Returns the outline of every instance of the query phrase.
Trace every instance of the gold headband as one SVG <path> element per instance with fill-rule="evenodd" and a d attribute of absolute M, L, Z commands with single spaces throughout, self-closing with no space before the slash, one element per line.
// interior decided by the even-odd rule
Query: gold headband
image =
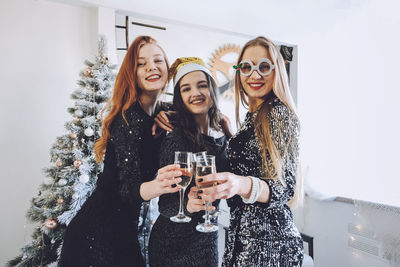
<path fill-rule="evenodd" d="M 171 80 L 176 74 L 179 69 L 180 68 L 185 65 L 191 63 L 202 65 L 204 67 L 206 67 L 205 64 L 201 58 L 195 57 L 182 57 L 177 59 L 176 59 L 174 63 L 171 66 L 169 70 L 169 76 L 168 80 Z"/>

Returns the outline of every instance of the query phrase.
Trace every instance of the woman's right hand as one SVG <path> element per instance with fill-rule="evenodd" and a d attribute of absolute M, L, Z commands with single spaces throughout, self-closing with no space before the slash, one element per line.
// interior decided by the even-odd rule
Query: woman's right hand
<path fill-rule="evenodd" d="M 229 117 L 223 114 L 221 114 L 222 116 L 221 115 L 220 125 L 224 134 L 228 137 L 226 138 L 231 138 L 233 134 L 233 132 L 231 128 L 231 123 Z"/>
<path fill-rule="evenodd" d="M 156 187 L 160 193 L 157 195 L 161 195 L 167 193 L 174 193 L 180 190 L 180 186 L 177 184 L 183 180 L 179 177 L 183 174 L 182 173 L 179 169 L 179 164 L 171 164 L 159 169 L 156 177 L 153 181 Z"/>
<path fill-rule="evenodd" d="M 171 164 L 159 169 L 157 175 L 155 179 L 151 181 L 142 183 L 140 187 L 140 194 L 142 199 L 146 201 L 164 194 L 169 193 L 174 193 L 180 190 L 180 186 L 176 183 L 180 183 L 182 179 L 179 177 L 183 174 L 179 169 L 179 164 Z"/>
<path fill-rule="evenodd" d="M 223 172 L 221 173 L 215 173 L 203 176 L 199 180 L 200 183 L 215 183 L 218 185 L 211 187 L 205 188 L 202 193 L 206 195 L 213 201 L 216 199 L 227 199 L 233 197 L 234 195 L 238 195 L 249 198 L 249 192 L 251 189 L 251 182 L 250 178 L 243 176 L 236 175 L 232 173 L 228 172 Z"/>

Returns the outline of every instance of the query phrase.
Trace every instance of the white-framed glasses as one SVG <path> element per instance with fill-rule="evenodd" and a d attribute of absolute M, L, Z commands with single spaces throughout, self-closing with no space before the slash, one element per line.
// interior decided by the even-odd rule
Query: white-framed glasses
<path fill-rule="evenodd" d="M 254 72 L 252 71 L 257 71 L 260 75 L 265 76 L 269 75 L 275 67 L 273 63 L 267 58 L 261 58 L 256 66 L 251 61 L 246 59 L 246 60 L 241 61 L 238 66 L 233 66 L 237 71 L 239 73 L 244 76 L 249 76 Z"/>

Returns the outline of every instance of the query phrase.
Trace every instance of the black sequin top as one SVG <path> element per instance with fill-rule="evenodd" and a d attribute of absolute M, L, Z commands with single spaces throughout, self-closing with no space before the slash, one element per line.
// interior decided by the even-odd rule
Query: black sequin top
<path fill-rule="evenodd" d="M 195 228 L 197 224 L 204 222 L 203 216 L 204 211 L 191 214 L 187 212 L 186 207 L 188 199 L 187 195 L 191 187 L 196 185 L 193 178 L 186 190 L 183 205 L 185 214 L 192 218 L 191 222 L 187 223 L 177 223 L 171 222 L 169 218 L 178 214 L 179 208 L 179 193 L 167 194 L 161 195 L 159 199 L 159 208 L 160 214 L 152 229 L 149 244 L 149 252 L 150 266 L 155 267 L 159 266 L 164 267 L 186 266 L 191 267 L 218 267 L 217 232 L 209 233 L 204 233 L 198 232 Z M 160 158 L 160 167 L 174 163 L 174 151 L 189 151 L 189 144 L 183 131 L 177 126 L 165 139 L 161 145 Z M 217 171 L 226 171 L 227 167 L 226 150 L 227 140 L 226 136 L 218 138 L 203 135 L 201 136 L 202 146 L 202 150 L 206 150 L 208 155 L 214 155 L 216 158 L 216 163 Z M 217 207 L 218 201 L 212 204 Z"/>
<path fill-rule="evenodd" d="M 66 229 L 59 266 L 144 266 L 137 237 L 138 218 L 143 200 L 139 193 L 141 184 L 153 179 L 158 169 L 159 151 L 163 137 L 155 140 L 151 133 L 151 128 L 154 122 L 153 118 L 143 111 L 136 101 L 125 113 L 127 124 L 120 113 L 116 116 L 110 128 L 110 139 L 107 144 L 103 173 L 99 176 L 96 188 Z M 167 109 L 167 105 L 161 104 L 156 109 L 156 113 L 161 109 Z"/>
<path fill-rule="evenodd" d="M 266 203 L 245 204 L 239 195 L 227 200 L 231 210 L 231 216 L 229 232 L 222 266 L 300 266 L 302 257 L 302 239 L 294 223 L 292 213 L 287 204 L 294 194 L 296 179 L 295 179 L 299 153 L 299 123 L 297 118 L 279 99 L 271 100 L 271 112 L 265 115 L 265 119 L 269 119 L 271 132 L 276 147 L 283 157 L 282 168 L 284 185 L 278 179 L 264 179 L 270 188 L 270 200 Z M 254 122 L 257 112 L 247 114 L 244 122 L 239 132 L 230 139 L 227 150 L 230 169 L 235 174 L 244 176 L 265 177 L 265 173 L 262 169 L 262 163 L 261 148 L 255 133 Z M 272 165 L 271 160 L 267 151 L 268 170 Z"/>

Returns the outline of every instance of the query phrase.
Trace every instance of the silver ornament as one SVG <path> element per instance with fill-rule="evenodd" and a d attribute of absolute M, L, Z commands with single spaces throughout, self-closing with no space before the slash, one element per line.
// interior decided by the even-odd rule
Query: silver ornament
<path fill-rule="evenodd" d="M 84 116 L 83 115 L 83 111 L 79 109 L 74 112 L 75 116 L 80 117 Z"/>
<path fill-rule="evenodd" d="M 89 127 L 90 128 L 86 128 L 84 131 L 84 134 L 89 137 L 93 135 L 94 133 L 93 129 Z"/>
<path fill-rule="evenodd" d="M 62 179 L 59 180 L 58 183 L 60 186 L 63 186 L 67 184 L 67 180 L 62 178 Z"/>
<path fill-rule="evenodd" d="M 88 182 L 90 178 L 89 175 L 85 174 L 84 174 L 79 177 L 79 181 L 82 183 L 87 183 Z"/>

